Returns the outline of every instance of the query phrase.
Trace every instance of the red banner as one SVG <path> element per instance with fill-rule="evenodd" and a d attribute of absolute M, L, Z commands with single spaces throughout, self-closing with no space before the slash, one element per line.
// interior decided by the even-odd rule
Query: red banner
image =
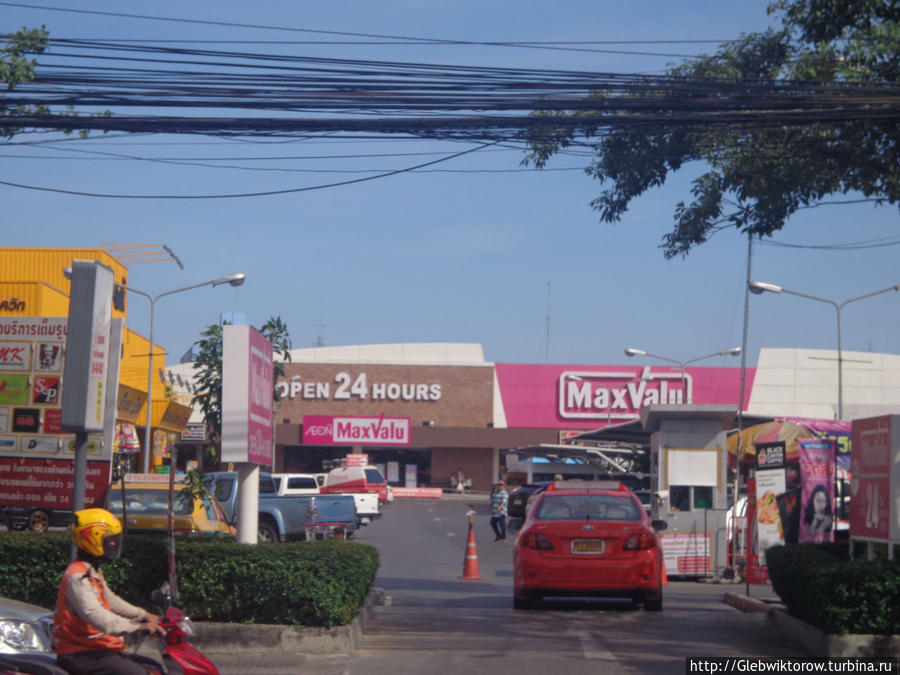
<path fill-rule="evenodd" d="M 0 460 L 0 502 L 6 505 L 53 509 L 69 509 L 72 505 L 74 460 L 34 459 L 3 457 Z M 110 478 L 110 463 L 106 461 L 88 461 L 86 481 L 85 500 L 85 507 L 103 506 Z"/>

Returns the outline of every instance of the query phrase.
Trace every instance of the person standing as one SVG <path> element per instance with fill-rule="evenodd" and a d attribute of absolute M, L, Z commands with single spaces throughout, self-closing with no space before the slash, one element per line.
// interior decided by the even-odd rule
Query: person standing
<path fill-rule="evenodd" d="M 495 535 L 495 542 L 506 541 L 506 520 L 508 509 L 508 494 L 505 489 L 505 482 L 501 480 L 494 487 L 490 496 L 490 502 L 491 514 L 490 523 Z"/>

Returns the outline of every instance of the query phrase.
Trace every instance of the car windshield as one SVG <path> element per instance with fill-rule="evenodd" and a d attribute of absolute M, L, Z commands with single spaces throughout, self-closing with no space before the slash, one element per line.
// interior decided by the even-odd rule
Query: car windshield
<path fill-rule="evenodd" d="M 586 520 L 614 520 L 637 521 L 641 520 L 641 511 L 631 496 L 626 494 L 620 495 L 589 494 L 573 495 L 556 495 L 545 493 L 538 507 L 535 517 L 541 520 L 563 520 L 567 519 Z"/>
<path fill-rule="evenodd" d="M 136 515 L 140 514 L 155 515 L 164 515 L 168 513 L 168 492 L 164 490 L 150 489 L 145 490 L 137 489 L 126 489 L 126 501 L 127 511 Z M 193 502 L 177 489 L 174 494 L 174 515 L 188 515 L 193 512 Z M 122 514 L 122 504 L 121 497 L 117 494 L 110 501 L 110 510 L 118 514 Z"/>

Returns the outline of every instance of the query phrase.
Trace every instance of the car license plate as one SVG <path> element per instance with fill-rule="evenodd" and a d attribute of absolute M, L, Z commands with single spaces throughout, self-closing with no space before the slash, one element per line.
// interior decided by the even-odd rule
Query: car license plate
<path fill-rule="evenodd" d="M 577 539 L 572 542 L 572 553 L 593 554 L 600 554 L 604 553 L 604 539 Z"/>

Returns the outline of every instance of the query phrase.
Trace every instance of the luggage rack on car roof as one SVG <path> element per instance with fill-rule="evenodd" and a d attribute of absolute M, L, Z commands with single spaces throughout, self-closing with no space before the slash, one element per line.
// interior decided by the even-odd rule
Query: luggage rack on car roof
<path fill-rule="evenodd" d="M 569 490 L 604 490 L 629 491 L 628 487 L 620 481 L 603 480 L 599 481 L 569 481 L 564 480 L 560 481 L 556 481 L 545 489 L 546 491 Z"/>

